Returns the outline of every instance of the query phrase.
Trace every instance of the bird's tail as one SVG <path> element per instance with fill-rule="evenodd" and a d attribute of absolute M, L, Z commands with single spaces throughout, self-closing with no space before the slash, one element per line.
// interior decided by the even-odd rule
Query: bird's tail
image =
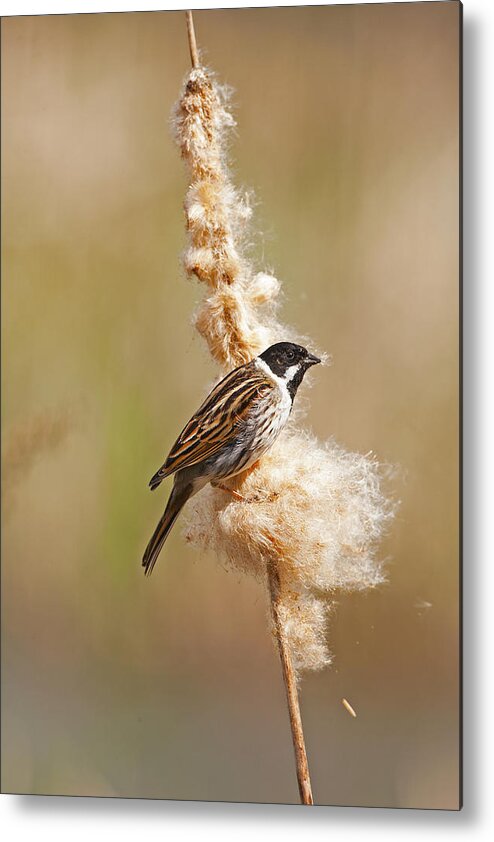
<path fill-rule="evenodd" d="M 190 483 L 180 488 L 174 485 L 164 513 L 157 526 L 146 548 L 142 562 L 147 577 L 151 574 L 163 545 L 182 508 L 192 494 L 193 488 Z"/>

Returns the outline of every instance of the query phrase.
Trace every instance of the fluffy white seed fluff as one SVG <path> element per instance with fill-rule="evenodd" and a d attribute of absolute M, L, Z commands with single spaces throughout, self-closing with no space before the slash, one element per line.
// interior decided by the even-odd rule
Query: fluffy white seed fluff
<path fill-rule="evenodd" d="M 245 500 L 236 500 L 209 485 L 188 504 L 185 538 L 200 548 L 213 550 L 230 565 L 266 581 L 267 564 L 277 563 L 283 631 L 296 670 L 321 668 L 331 661 L 326 642 L 326 624 L 331 595 L 340 590 L 359 590 L 377 585 L 383 580 L 382 568 L 374 553 L 392 515 L 392 507 L 381 489 L 382 471 L 375 458 L 345 451 L 332 441 L 322 445 L 305 432 L 286 430 L 256 468 L 230 481 Z M 188 241 L 184 256 L 185 270 L 206 285 L 207 291 L 195 317 L 195 324 L 223 371 L 250 360 L 274 342 L 297 337 L 293 332 L 275 319 L 274 307 L 281 283 L 271 274 L 254 271 L 243 251 L 250 214 L 249 200 L 232 186 L 226 160 L 226 134 L 235 124 L 228 107 L 227 94 L 202 67 L 190 71 L 173 115 L 176 139 L 189 170 L 190 183 L 184 204 Z"/>

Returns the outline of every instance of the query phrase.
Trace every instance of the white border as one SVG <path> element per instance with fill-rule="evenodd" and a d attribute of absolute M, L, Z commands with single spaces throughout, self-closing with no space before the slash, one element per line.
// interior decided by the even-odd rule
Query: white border
<path fill-rule="evenodd" d="M 272 3 L 265 0 L 251 0 L 251 2 L 236 2 L 232 0 L 225 0 L 219 3 L 212 0 L 190 0 L 190 2 L 178 0 L 174 2 L 143 2 L 128 0 L 87 0 L 73 0 L 69 3 L 58 0 L 0 0 L 0 14 L 5 15 L 82 13 L 121 11 L 161 11 L 165 10 L 225 8 L 279 6 L 324 5 L 329 5 L 323 0 L 312 0 L 307 4 L 301 3 L 296 0 L 279 0 Z M 332 5 L 345 5 L 348 0 L 333 0 Z M 370 3 L 376 0 L 361 0 L 362 3 Z M 401 0 L 401 2 L 415 2 L 415 0 Z M 437 0 L 423 0 L 423 2 L 437 2 Z"/>

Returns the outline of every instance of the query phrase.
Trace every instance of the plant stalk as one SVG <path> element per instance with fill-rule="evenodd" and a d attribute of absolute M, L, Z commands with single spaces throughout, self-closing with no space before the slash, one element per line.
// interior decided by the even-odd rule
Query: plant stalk
<path fill-rule="evenodd" d="M 191 62 L 193 68 L 197 68 L 199 65 L 199 57 L 195 33 L 192 11 L 186 11 L 186 17 L 188 38 Z"/>
<path fill-rule="evenodd" d="M 288 706 L 292 737 L 294 749 L 297 775 L 301 803 L 305 805 L 313 805 L 313 799 L 303 731 L 301 718 L 295 674 L 289 649 L 285 640 L 280 612 L 280 583 L 279 574 L 275 559 L 271 558 L 267 566 L 272 618 L 280 656 Z M 191 61 L 193 69 L 199 67 L 199 58 L 193 20 L 192 12 L 187 10 L 186 15 L 188 39 Z M 276 548 L 275 542 L 270 539 L 273 544 Z"/>
<path fill-rule="evenodd" d="M 280 580 L 276 563 L 272 558 L 268 564 L 268 578 L 271 606 L 274 628 L 278 646 L 287 699 L 296 766 L 297 777 L 301 803 L 305 805 L 314 805 L 306 750 L 299 703 L 295 672 L 293 666 L 291 656 L 283 634 L 283 627 L 280 615 Z"/>

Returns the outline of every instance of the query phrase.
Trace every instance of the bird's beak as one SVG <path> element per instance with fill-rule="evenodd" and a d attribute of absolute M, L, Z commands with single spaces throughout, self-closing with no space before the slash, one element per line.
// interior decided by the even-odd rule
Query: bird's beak
<path fill-rule="evenodd" d="M 321 359 L 316 356 L 312 354 L 308 353 L 306 359 L 306 363 L 308 367 L 321 363 Z"/>

